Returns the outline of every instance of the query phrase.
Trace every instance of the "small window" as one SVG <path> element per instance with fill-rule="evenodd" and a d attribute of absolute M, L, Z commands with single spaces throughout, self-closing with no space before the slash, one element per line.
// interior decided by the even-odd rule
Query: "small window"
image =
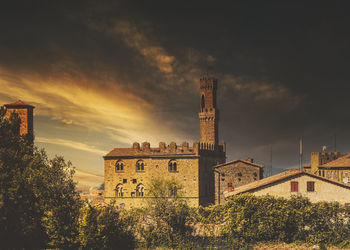
<path fill-rule="evenodd" d="M 124 171 L 124 163 L 120 161 L 118 161 L 115 165 L 115 171 L 117 172 Z"/>
<path fill-rule="evenodd" d="M 223 173 L 220 174 L 222 175 L 220 176 L 225 177 L 225 174 Z"/>
<path fill-rule="evenodd" d="M 171 187 L 169 189 L 169 196 L 172 197 L 176 197 L 177 195 L 177 187 L 175 186 Z"/>
<path fill-rule="evenodd" d="M 143 184 L 139 183 L 141 184 L 137 185 L 136 190 L 136 196 L 139 197 L 143 197 L 144 195 L 144 188 Z"/>
<path fill-rule="evenodd" d="M 298 192 L 298 182 L 296 181 L 292 181 L 291 184 L 291 192 Z"/>
<path fill-rule="evenodd" d="M 169 172 L 177 172 L 177 164 L 175 160 L 171 160 L 169 163 L 168 168 L 169 166 Z"/>
<path fill-rule="evenodd" d="M 241 180 L 241 178 L 238 178 L 239 183 Z"/>
<path fill-rule="evenodd" d="M 225 181 L 225 178 L 220 179 L 223 181 Z"/>
<path fill-rule="evenodd" d="M 307 192 L 314 192 L 315 190 L 315 182 L 311 181 L 308 181 L 307 184 Z"/>
<path fill-rule="evenodd" d="M 228 184 L 228 188 L 232 187 L 232 182 L 229 182 Z"/>
<path fill-rule="evenodd" d="M 127 183 L 127 179 L 123 179 L 123 183 Z"/>
<path fill-rule="evenodd" d="M 136 184 L 137 182 L 136 178 L 135 180 L 134 178 L 132 181 L 133 184 Z"/>
<path fill-rule="evenodd" d="M 240 171 L 237 175 L 241 177 L 242 175 L 242 173 Z"/>
<path fill-rule="evenodd" d="M 124 191 L 122 185 L 123 184 L 118 184 L 116 187 L 115 192 L 117 197 L 123 197 L 124 195 Z"/>
<path fill-rule="evenodd" d="M 253 177 L 257 177 L 257 173 L 255 171 L 253 175 L 255 176 Z"/>
<path fill-rule="evenodd" d="M 136 170 L 139 171 L 144 171 L 144 162 L 142 160 L 138 160 L 140 161 L 137 161 L 136 166 Z"/>

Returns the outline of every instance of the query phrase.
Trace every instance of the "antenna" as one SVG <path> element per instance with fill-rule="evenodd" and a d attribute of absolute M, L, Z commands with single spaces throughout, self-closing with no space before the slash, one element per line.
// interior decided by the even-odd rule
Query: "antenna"
<path fill-rule="evenodd" d="M 303 140 L 301 136 L 300 140 L 299 145 L 300 143 L 299 148 L 300 146 L 300 153 L 299 151 L 300 155 L 299 170 L 302 170 L 302 163 L 303 149 Z"/>
<path fill-rule="evenodd" d="M 273 169 L 272 164 L 272 145 L 271 143 L 270 150 L 270 176 L 272 176 L 272 167 Z"/>

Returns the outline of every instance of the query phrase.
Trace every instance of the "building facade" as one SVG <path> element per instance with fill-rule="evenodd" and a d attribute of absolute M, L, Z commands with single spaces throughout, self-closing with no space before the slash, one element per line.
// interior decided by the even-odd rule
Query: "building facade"
<path fill-rule="evenodd" d="M 151 147 L 149 142 L 145 142 L 141 144 L 135 143 L 129 148 L 115 148 L 104 156 L 105 182 L 105 201 L 110 202 L 115 201 L 117 206 L 126 208 L 146 206 L 145 200 L 154 198 L 148 194 L 150 184 L 153 179 L 160 178 L 174 180 L 182 186 L 181 192 L 179 196 L 187 201 L 189 205 L 194 206 L 202 205 L 205 206 L 214 203 L 214 189 L 215 185 L 212 167 L 218 164 L 224 163 L 226 159 L 226 148 L 225 143 L 218 143 L 218 125 L 219 119 L 216 104 L 217 79 L 210 77 L 204 77 L 200 79 L 200 109 L 199 113 L 200 127 L 200 142 L 194 142 L 191 147 L 187 141 L 178 146 L 175 142 L 171 142 L 168 146 L 165 142 L 160 142 L 158 147 Z M 174 194 L 169 193 L 169 198 Z"/>
<path fill-rule="evenodd" d="M 234 190 L 238 187 L 242 186 L 255 181 L 261 180 L 263 177 L 263 171 L 264 165 L 253 163 L 253 158 L 247 158 L 233 161 L 218 165 L 213 168 L 214 173 L 215 185 L 215 204 L 221 204 L 225 203 L 224 192 L 230 192 Z"/>
<path fill-rule="evenodd" d="M 20 100 L 16 101 L 16 102 L 4 105 L 6 108 L 6 113 L 5 118 L 9 119 L 12 113 L 15 112 L 17 113 L 21 121 L 20 128 L 20 135 L 29 134 L 33 136 L 33 114 L 34 106 L 25 103 Z"/>
<path fill-rule="evenodd" d="M 312 202 L 319 202 L 323 201 L 332 202 L 338 202 L 342 204 L 350 205 L 350 186 L 340 183 L 336 181 L 306 172 L 301 170 L 295 169 L 278 174 L 252 183 L 239 187 L 233 191 L 224 193 L 226 199 L 231 196 L 246 193 L 250 193 L 257 196 L 268 195 L 278 197 L 289 198 L 294 195 L 306 197 Z"/>
<path fill-rule="evenodd" d="M 310 173 L 340 182 L 344 184 L 350 185 L 350 154 L 341 155 L 339 152 L 311 152 L 311 164 L 304 166 L 304 170 Z"/>

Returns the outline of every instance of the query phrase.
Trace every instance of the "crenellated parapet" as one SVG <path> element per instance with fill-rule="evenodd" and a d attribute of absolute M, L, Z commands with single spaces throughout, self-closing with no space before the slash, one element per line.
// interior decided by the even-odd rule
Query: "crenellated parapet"
<path fill-rule="evenodd" d="M 195 142 L 191 145 L 186 141 L 179 145 L 174 142 L 167 144 L 164 142 L 159 143 L 158 147 L 151 147 L 150 142 L 144 142 L 141 144 L 135 141 L 130 148 L 115 148 L 103 157 L 108 158 L 112 157 L 135 156 L 160 156 L 183 155 L 199 155 L 200 151 L 207 150 L 215 150 L 215 147 L 211 145 L 205 145 Z"/>

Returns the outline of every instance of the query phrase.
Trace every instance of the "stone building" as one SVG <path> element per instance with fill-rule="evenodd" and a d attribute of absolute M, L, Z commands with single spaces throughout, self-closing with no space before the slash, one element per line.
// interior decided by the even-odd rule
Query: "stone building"
<path fill-rule="evenodd" d="M 318 202 L 322 201 L 333 202 L 338 202 L 346 205 L 350 205 L 350 186 L 342 184 L 342 183 L 301 170 L 294 169 L 254 182 L 241 186 L 230 192 L 225 192 L 224 195 L 226 199 L 231 196 L 246 193 L 250 193 L 257 196 L 268 195 L 278 197 L 289 198 L 293 195 L 298 195 L 309 198 L 311 202 Z"/>
<path fill-rule="evenodd" d="M 27 134 L 33 135 L 33 114 L 34 106 L 25 103 L 20 100 L 16 101 L 16 102 L 4 105 L 6 108 L 6 113 L 5 118 L 9 119 L 12 113 L 15 112 L 17 113 L 21 121 L 20 130 L 20 135 Z"/>
<path fill-rule="evenodd" d="M 248 158 L 243 160 L 241 159 L 218 165 L 213 167 L 214 174 L 215 178 L 215 204 L 220 204 L 225 203 L 224 192 L 230 192 L 234 190 L 238 187 L 261 179 L 263 178 L 263 170 L 264 166 L 253 162 L 253 158 Z"/>
<path fill-rule="evenodd" d="M 115 148 L 104 156 L 105 182 L 105 202 L 116 201 L 117 206 L 128 208 L 143 206 L 145 200 L 151 198 L 148 193 L 149 184 L 153 178 L 164 178 L 178 181 L 183 186 L 180 196 L 187 201 L 189 205 L 194 206 L 202 205 L 205 206 L 214 203 L 214 176 L 212 167 L 218 164 L 224 163 L 226 159 L 226 148 L 225 143 L 218 143 L 218 111 L 216 105 L 216 101 L 217 79 L 210 77 L 204 77 L 200 79 L 200 109 L 199 113 L 200 127 L 200 142 L 194 142 L 191 147 L 187 141 L 178 146 L 174 141 L 168 145 L 163 142 L 159 142 L 159 147 L 151 147 L 149 143 L 145 142 L 141 144 L 135 143 L 129 148 Z M 175 194 L 176 190 L 170 190 L 169 197 Z"/>
<path fill-rule="evenodd" d="M 311 164 L 308 165 L 304 165 L 304 170 L 310 173 L 327 178 L 344 183 L 350 185 L 350 153 L 342 155 L 338 152 L 311 152 Z"/>

